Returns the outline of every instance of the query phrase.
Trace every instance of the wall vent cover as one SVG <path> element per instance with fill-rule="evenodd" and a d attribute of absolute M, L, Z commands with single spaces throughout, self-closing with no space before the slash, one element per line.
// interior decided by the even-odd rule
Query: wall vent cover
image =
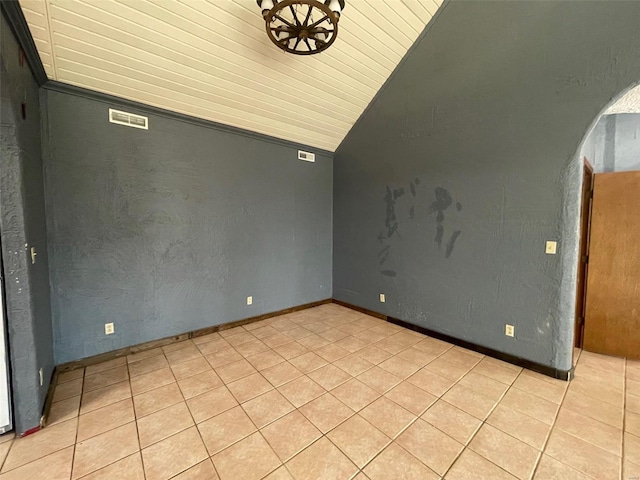
<path fill-rule="evenodd" d="M 311 162 L 315 162 L 315 154 L 310 152 L 307 152 L 299 150 L 298 153 L 298 159 L 301 160 Z"/>
<path fill-rule="evenodd" d="M 109 109 L 109 122 L 131 127 L 148 130 L 148 117 L 143 116 L 121 111 L 113 109 Z"/>

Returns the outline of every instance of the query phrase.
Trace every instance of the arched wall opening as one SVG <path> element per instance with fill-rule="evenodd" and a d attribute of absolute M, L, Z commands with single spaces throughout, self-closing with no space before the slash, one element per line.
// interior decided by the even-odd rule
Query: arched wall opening
<path fill-rule="evenodd" d="M 611 355 L 635 357 L 633 343 L 640 344 L 637 334 L 637 302 L 635 293 L 640 287 L 640 274 L 636 274 L 640 260 L 635 247 L 640 239 L 640 221 L 634 221 L 640 208 L 640 183 L 640 86 L 636 82 L 616 95 L 595 118 L 579 146 L 575 160 L 581 174 L 578 247 L 576 278 L 577 289 L 575 313 L 574 347 Z M 574 363 L 578 358 L 574 350 Z"/>

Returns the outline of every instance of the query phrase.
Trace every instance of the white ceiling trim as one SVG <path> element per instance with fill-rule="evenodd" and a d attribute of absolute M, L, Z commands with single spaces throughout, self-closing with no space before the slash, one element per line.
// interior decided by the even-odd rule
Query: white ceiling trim
<path fill-rule="evenodd" d="M 48 77 L 58 81 L 185 114 L 332 151 L 336 148 L 435 13 L 442 0 L 349 0 L 340 21 L 338 38 L 331 48 L 319 55 L 304 57 L 283 53 L 269 42 L 256 0 L 165 0 L 159 3 L 136 0 L 19 0 L 25 15 Z"/>

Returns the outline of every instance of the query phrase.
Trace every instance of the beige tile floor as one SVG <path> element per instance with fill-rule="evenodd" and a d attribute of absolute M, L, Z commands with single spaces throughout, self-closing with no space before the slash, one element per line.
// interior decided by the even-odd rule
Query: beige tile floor
<path fill-rule="evenodd" d="M 50 427 L 22 439 L 0 438 L 1 480 L 20 479 L 144 479 L 297 480 L 492 479 L 631 479 L 640 477 L 640 362 L 581 352 L 574 381 L 569 384 L 439 341 L 336 305 L 323 306 L 232 329 L 63 374 L 55 393 Z"/>

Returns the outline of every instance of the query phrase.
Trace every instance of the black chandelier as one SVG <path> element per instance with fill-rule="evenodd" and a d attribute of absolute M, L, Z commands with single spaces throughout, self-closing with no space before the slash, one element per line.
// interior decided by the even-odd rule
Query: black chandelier
<path fill-rule="evenodd" d="M 327 0 L 323 2 L 316 0 L 257 0 L 257 4 L 261 9 L 265 20 L 267 33 L 272 42 L 286 52 L 301 55 L 309 55 L 319 53 L 327 49 L 336 40 L 338 29 L 338 23 L 341 12 L 345 7 L 345 0 Z"/>

